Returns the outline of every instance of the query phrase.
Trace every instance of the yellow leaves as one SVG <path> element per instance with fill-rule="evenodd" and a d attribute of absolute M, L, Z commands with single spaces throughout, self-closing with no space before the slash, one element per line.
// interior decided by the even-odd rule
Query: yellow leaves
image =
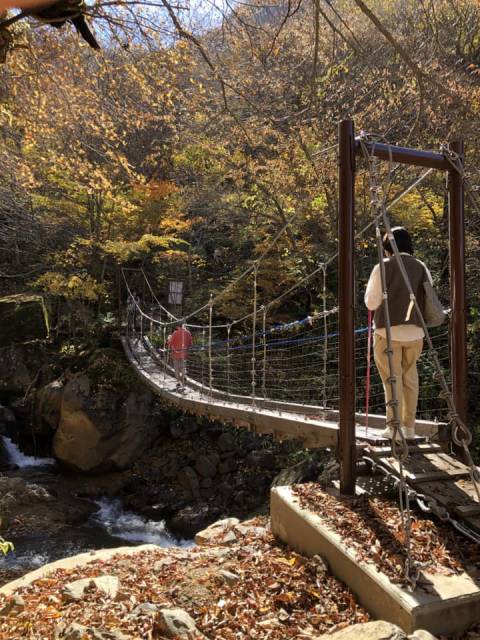
<path fill-rule="evenodd" d="M 105 253 L 113 256 L 120 263 L 125 263 L 132 260 L 151 255 L 153 262 L 158 261 L 160 255 L 171 257 L 180 254 L 185 257 L 185 253 L 178 249 L 178 245 L 188 245 L 187 241 L 171 236 L 157 236 L 150 234 L 144 234 L 139 240 L 133 241 L 120 240 L 114 241 L 107 241 L 104 246 Z"/>
<path fill-rule="evenodd" d="M 437 225 L 438 219 L 442 217 L 444 204 L 442 196 L 428 189 L 422 192 L 423 198 L 419 193 L 411 192 L 402 198 L 401 202 L 393 208 L 392 213 L 395 217 L 396 221 L 411 230 L 417 231 L 434 229 Z"/>
<path fill-rule="evenodd" d="M 32 285 L 50 295 L 72 300 L 78 299 L 92 302 L 96 301 L 106 293 L 105 286 L 101 283 L 97 282 L 94 278 L 85 272 L 81 272 L 70 276 L 57 272 L 50 271 L 44 274 L 35 280 Z"/>
<path fill-rule="evenodd" d="M 277 559 L 278 562 L 286 565 L 290 567 L 293 567 L 296 563 L 298 558 L 294 557 L 288 559 L 284 557 L 282 557 Z"/>

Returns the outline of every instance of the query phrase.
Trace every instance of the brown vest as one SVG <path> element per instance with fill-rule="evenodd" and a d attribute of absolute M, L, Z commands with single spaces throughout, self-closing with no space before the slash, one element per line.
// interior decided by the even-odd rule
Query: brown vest
<path fill-rule="evenodd" d="M 404 324 L 421 326 L 420 318 L 415 308 L 412 309 L 409 320 L 405 320 L 410 303 L 410 298 L 408 290 L 405 284 L 395 256 L 384 260 L 385 267 L 389 309 L 391 326 L 395 326 Z M 423 284 L 428 278 L 423 264 L 411 255 L 402 254 L 401 257 L 410 281 L 411 286 L 423 315 L 425 308 L 425 293 Z M 381 306 L 375 311 L 374 319 L 376 329 L 385 327 L 385 322 L 384 303 L 382 302 Z"/>

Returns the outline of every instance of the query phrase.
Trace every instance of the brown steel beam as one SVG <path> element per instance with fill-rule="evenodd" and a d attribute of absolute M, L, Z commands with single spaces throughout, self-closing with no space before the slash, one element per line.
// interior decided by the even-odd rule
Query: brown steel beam
<path fill-rule="evenodd" d="M 444 170 L 448 170 L 452 167 L 442 154 L 433 152 L 419 150 L 381 143 L 365 142 L 364 143 L 370 154 L 387 161 L 391 158 L 393 162 Z M 360 142 L 357 140 L 355 143 L 355 150 L 357 154 L 362 152 Z"/>
<path fill-rule="evenodd" d="M 451 296 L 450 302 L 452 311 L 451 324 L 451 338 L 450 342 L 451 354 L 452 383 L 453 399 L 460 417 L 467 425 L 468 413 L 467 368 L 466 313 L 465 266 L 464 204 L 464 190 L 462 177 L 458 171 L 450 167 L 448 179 L 449 205 L 449 236 Z M 464 150 L 463 142 L 455 141 L 450 144 L 450 149 L 460 156 L 463 164 Z M 456 452 L 461 455 L 460 451 Z"/>
<path fill-rule="evenodd" d="M 356 468 L 355 412 L 355 343 L 354 339 L 355 319 L 355 262 L 354 233 L 354 194 L 355 172 L 355 145 L 353 120 L 344 120 L 338 126 L 339 146 L 339 189 L 338 222 L 339 275 L 338 284 L 339 314 L 339 332 L 340 336 L 339 355 L 339 384 L 340 408 L 339 424 L 340 428 L 338 454 L 340 466 L 340 493 L 351 495 L 355 494 Z"/>

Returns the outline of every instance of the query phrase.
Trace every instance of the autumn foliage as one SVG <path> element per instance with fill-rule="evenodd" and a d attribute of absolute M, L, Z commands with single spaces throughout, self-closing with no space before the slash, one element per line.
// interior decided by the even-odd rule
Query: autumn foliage
<path fill-rule="evenodd" d="M 85 318 L 83 331 L 101 314 L 114 313 L 125 296 L 119 268 L 144 268 L 164 302 L 169 278 L 184 280 L 187 310 L 207 301 L 209 292 L 221 290 L 265 249 L 288 220 L 292 221 L 259 271 L 259 304 L 275 297 L 335 252 L 337 195 L 335 144 L 337 121 L 353 116 L 358 130 L 377 131 L 394 143 L 437 150 L 442 142 L 462 137 L 467 143 L 467 168 L 473 188 L 478 183 L 479 43 L 480 8 L 475 1 L 403 2 L 349 2 L 323 3 L 318 0 L 240 3 L 229 8 L 223 4 L 207 3 L 188 13 L 162 1 L 158 7 L 101 2 L 91 8 L 91 23 L 103 49 L 98 53 L 81 44 L 72 29 L 34 28 L 31 19 L 17 23 L 9 32 L 13 39 L 0 73 L 0 284 L 5 293 L 34 289 L 44 292 L 62 312 Z M 416 236 L 418 253 L 434 271 L 444 294 L 449 292 L 445 176 L 432 173 L 419 189 L 411 192 L 393 212 L 394 222 L 406 223 Z M 467 199 L 467 272 L 469 280 L 471 349 L 474 364 L 479 317 L 478 256 L 479 210 Z M 319 309 L 322 282 L 315 277 L 283 303 L 282 317 L 296 317 Z M 251 303 L 251 280 L 226 295 L 216 313 L 226 318 L 239 317 Z M 359 161 L 357 188 L 358 229 L 370 220 L 368 181 L 365 165 Z M 371 231 L 358 244 L 358 281 L 359 295 L 375 258 Z M 412 168 L 395 168 L 390 197 L 400 192 L 419 172 Z M 336 300 L 336 264 L 327 277 L 329 302 Z"/>

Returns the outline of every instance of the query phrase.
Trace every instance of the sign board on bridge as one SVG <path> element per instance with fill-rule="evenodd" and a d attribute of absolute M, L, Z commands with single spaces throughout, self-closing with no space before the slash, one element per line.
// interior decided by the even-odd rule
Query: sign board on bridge
<path fill-rule="evenodd" d="M 169 281 L 169 290 L 168 303 L 172 305 L 181 305 L 183 296 L 183 281 Z"/>

